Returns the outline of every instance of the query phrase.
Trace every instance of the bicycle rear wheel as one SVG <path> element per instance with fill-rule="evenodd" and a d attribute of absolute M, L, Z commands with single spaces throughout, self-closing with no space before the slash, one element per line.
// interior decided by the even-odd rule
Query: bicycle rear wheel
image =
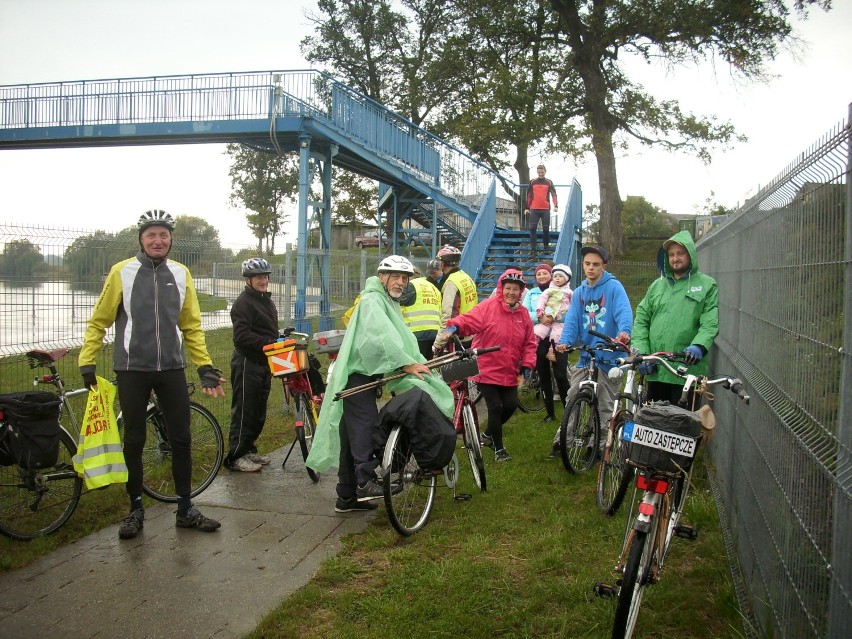
<path fill-rule="evenodd" d="M 597 454 L 599 438 L 599 417 L 597 408 L 590 393 L 581 391 L 571 399 L 565 409 L 560 430 L 560 451 L 563 464 L 570 473 L 577 474 L 587 471 L 594 464 Z"/>
<path fill-rule="evenodd" d="M 615 515 L 623 501 L 633 476 L 633 469 L 626 464 L 626 459 L 624 445 L 620 438 L 625 423 L 632 419 L 632 414 L 625 411 L 620 411 L 615 418 L 615 422 L 609 431 L 612 438 L 609 448 L 605 452 L 599 468 L 597 487 L 597 503 L 600 510 L 606 515 L 611 517 Z"/>
<path fill-rule="evenodd" d="M 479 432 L 476 414 L 470 403 L 465 403 L 462 413 L 464 425 L 464 442 L 467 452 L 475 482 L 482 492 L 486 492 L 487 488 L 485 468 L 479 438 Z"/>
<path fill-rule="evenodd" d="M 408 439 L 399 426 L 393 428 L 386 444 L 383 460 L 384 478 L 384 500 L 389 520 L 395 529 L 403 536 L 410 536 L 422 529 L 429 519 L 436 495 L 437 475 L 431 471 L 420 468 L 414 457 Z"/>
<path fill-rule="evenodd" d="M 653 535 L 637 530 L 631 544 L 620 587 L 612 634 L 612 639 L 629 639 L 634 631 L 642 599 L 644 588 L 646 586 L 654 549 Z M 656 522 L 652 522 L 652 531 L 656 526 Z"/>
<path fill-rule="evenodd" d="M 77 453 L 77 444 L 65 428 L 60 429 L 59 459 L 52 467 L 41 470 L 26 470 L 16 464 L 0 467 L 0 533 L 14 540 L 26 541 L 54 532 L 70 518 L 77 506 L 83 487 L 83 481 L 74 470 L 72 458 Z"/>
<path fill-rule="evenodd" d="M 190 496 L 195 497 L 206 489 L 216 477 L 224 459 L 224 440 L 220 425 L 214 416 L 205 407 L 190 401 L 190 426 L 192 465 L 191 488 Z M 159 408 L 155 406 L 149 409 L 146 418 L 146 441 L 142 456 L 143 468 L 143 492 L 158 501 L 173 503 L 178 501 L 172 471 L 172 449 L 168 439 L 165 419 Z"/>
<path fill-rule="evenodd" d="M 540 411 L 544 409 L 544 401 L 540 386 L 539 374 L 535 371 L 531 371 L 529 378 L 522 381 L 518 388 L 518 395 L 519 409 L 525 413 L 531 413 Z"/>
<path fill-rule="evenodd" d="M 302 426 L 296 425 L 295 429 L 300 448 L 304 461 L 306 462 L 311 449 L 314 436 L 316 429 L 316 417 L 314 404 L 303 394 L 297 394 L 295 398 L 296 414 L 302 416 Z M 315 483 L 319 481 L 319 474 L 314 470 L 306 465 L 305 467 L 310 478 Z"/>

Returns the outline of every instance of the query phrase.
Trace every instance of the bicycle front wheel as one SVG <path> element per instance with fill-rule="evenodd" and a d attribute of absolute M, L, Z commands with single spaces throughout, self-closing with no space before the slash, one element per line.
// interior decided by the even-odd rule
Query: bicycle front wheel
<path fill-rule="evenodd" d="M 642 599 L 644 588 L 647 584 L 647 577 L 650 571 L 653 549 L 653 536 L 643 531 L 636 530 L 630 547 L 627 561 L 625 565 L 619 593 L 612 634 L 612 639 L 630 639 L 634 631 Z M 657 524 L 652 521 L 652 527 Z"/>
<path fill-rule="evenodd" d="M 314 436 L 316 429 L 316 417 L 314 404 L 303 394 L 298 394 L 295 398 L 295 402 L 297 414 L 302 416 L 302 425 L 298 426 L 298 420 L 295 429 L 303 459 L 306 462 L 311 449 Z M 315 483 L 319 481 L 319 474 L 307 465 L 305 467 L 310 478 Z"/>
<path fill-rule="evenodd" d="M 540 385 L 539 377 L 537 371 L 532 371 L 529 378 L 522 381 L 518 388 L 518 407 L 522 412 L 527 413 L 539 412 L 544 409 L 544 400 Z"/>
<path fill-rule="evenodd" d="M 569 402 L 565 409 L 560 430 L 560 451 L 563 464 L 570 473 L 577 474 L 587 471 L 594 464 L 597 454 L 599 435 L 599 417 L 597 407 L 591 396 L 588 392 L 579 392 Z"/>
<path fill-rule="evenodd" d="M 190 406 L 190 424 L 192 468 L 190 497 L 195 497 L 205 490 L 216 477 L 224 459 L 224 440 L 220 425 L 214 416 L 204 407 L 191 401 Z M 146 418 L 146 441 L 142 456 L 143 468 L 143 492 L 156 500 L 172 503 L 178 501 L 172 471 L 172 450 L 168 437 L 165 419 L 159 408 L 155 406 L 149 409 Z"/>
<path fill-rule="evenodd" d="M 74 469 L 72 459 L 78 449 L 75 440 L 65 429 L 61 428 L 58 460 L 52 467 L 40 470 L 26 470 L 16 464 L 0 467 L 0 533 L 14 540 L 26 541 L 54 532 L 70 518 L 78 504 L 84 483 Z"/>
<path fill-rule="evenodd" d="M 479 438 L 479 431 L 476 415 L 470 403 L 466 403 L 463 408 L 462 415 L 464 426 L 464 441 L 471 467 L 475 483 L 480 488 L 481 492 L 486 492 L 487 488 L 485 468 Z"/>
<path fill-rule="evenodd" d="M 383 459 L 384 479 L 384 500 L 389 520 L 395 529 L 403 536 L 410 536 L 422 529 L 429 519 L 436 495 L 437 477 L 434 472 L 420 468 L 415 459 L 407 437 L 398 425 L 392 430 L 387 442 Z"/>
<path fill-rule="evenodd" d="M 624 424 L 632 419 L 632 413 L 621 411 L 615 418 L 615 422 L 607 432 L 611 439 L 606 448 L 599 469 L 597 487 L 597 503 L 601 511 L 606 515 L 611 517 L 615 515 L 623 501 L 633 476 L 633 468 L 627 465 L 624 444 L 621 439 Z"/>

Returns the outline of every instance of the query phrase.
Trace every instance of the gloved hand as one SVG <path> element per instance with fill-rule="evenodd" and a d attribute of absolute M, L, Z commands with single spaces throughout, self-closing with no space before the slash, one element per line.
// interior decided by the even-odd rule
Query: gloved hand
<path fill-rule="evenodd" d="M 444 332 L 449 334 L 453 334 L 457 332 L 457 326 L 453 325 L 447 325 L 443 330 Z"/>
<path fill-rule="evenodd" d="M 691 345 L 684 349 L 685 357 L 685 363 L 690 366 L 696 364 L 703 358 L 704 354 L 703 350 L 699 346 L 695 345 Z"/>
<path fill-rule="evenodd" d="M 88 373 L 82 373 L 82 376 L 85 388 L 91 389 L 97 385 L 96 372 L 90 372 Z"/>
<path fill-rule="evenodd" d="M 222 371 L 210 365 L 204 365 L 199 367 L 197 371 L 203 387 L 210 389 L 215 388 L 221 385 Z"/>
<path fill-rule="evenodd" d="M 636 367 L 637 372 L 643 375 L 649 375 L 653 374 L 656 370 L 657 366 L 654 362 L 642 362 Z"/>
<path fill-rule="evenodd" d="M 519 375 L 523 377 L 525 379 L 529 379 L 531 374 L 531 373 L 530 369 L 522 365 L 519 369 Z"/>

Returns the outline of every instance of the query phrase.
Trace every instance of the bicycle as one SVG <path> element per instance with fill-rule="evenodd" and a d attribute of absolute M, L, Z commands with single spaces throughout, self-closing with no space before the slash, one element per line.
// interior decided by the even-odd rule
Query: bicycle
<path fill-rule="evenodd" d="M 690 411 L 663 403 L 647 405 L 638 412 L 634 421 L 626 421 L 620 438 L 627 443 L 627 463 L 636 469 L 634 503 L 638 502 L 635 517 L 629 515 L 621 553 L 614 572 L 623 575 L 615 587 L 598 582 L 593 588 L 597 596 L 618 598 L 612 634 L 613 639 L 630 638 L 634 631 L 645 587 L 658 581 L 665 562 L 672 538 L 676 536 L 692 540 L 697 538 L 697 530 L 680 522 L 689 491 L 695 454 L 702 438 L 700 418 Z M 679 405 L 686 406 L 688 393 L 694 388 L 696 394 L 707 394 L 711 386 L 722 385 L 748 404 L 749 399 L 740 380 L 724 375 L 698 377 L 688 373 L 685 367 L 674 368 L 667 361 L 674 353 L 631 357 L 618 360 L 620 366 L 636 367 L 643 361 L 657 363 L 685 381 Z M 659 423 L 661 413 L 667 420 L 666 424 Z M 653 427 L 638 420 L 649 422 L 656 419 Z"/>
<path fill-rule="evenodd" d="M 284 405 L 288 407 L 292 398 L 294 406 L 294 438 L 282 463 L 284 469 L 297 442 L 304 461 L 306 462 L 311 449 L 317 425 L 322 396 L 314 393 L 308 373 L 310 364 L 307 353 L 308 334 L 295 332 L 295 327 L 287 327 L 281 333 L 281 340 L 266 346 L 264 350 L 270 359 L 273 375 L 281 378 L 284 392 Z M 305 464 L 306 471 L 314 483 L 319 482 L 320 474 Z M 320 332 L 313 336 L 320 353 L 328 342 L 320 342 Z M 342 331 L 337 331 L 342 342 Z M 338 340 L 335 347 L 339 348 Z"/>
<path fill-rule="evenodd" d="M 0 533 L 17 540 L 28 540 L 54 532 L 70 518 L 76 508 L 83 491 L 83 481 L 74 470 L 72 458 L 76 455 L 80 425 L 70 400 L 88 394 L 88 388 L 67 389 L 55 365 L 70 352 L 69 348 L 50 350 L 32 350 L 26 354 L 30 368 L 47 367 L 48 373 L 34 378 L 34 385 L 52 385 L 61 401 L 59 459 L 52 468 L 35 471 L 22 469 L 16 465 L 0 467 Z M 155 397 L 151 398 L 146 416 L 146 445 L 143 451 L 143 492 L 158 501 L 177 502 L 171 472 L 171 450 L 164 418 Z M 220 426 L 213 415 L 201 405 L 190 402 L 193 466 L 191 497 L 197 496 L 215 479 L 224 456 L 224 442 Z M 119 430 L 123 427 L 120 413 L 117 419 Z M 190 393 L 195 389 L 191 382 Z M 63 424 L 70 425 L 70 432 Z"/>
<path fill-rule="evenodd" d="M 403 536 L 410 536 L 421 530 L 429 520 L 437 492 L 437 477 L 443 474 L 448 477 L 448 486 L 455 489 L 455 482 L 446 469 L 423 469 L 416 460 L 412 446 L 403 427 L 398 424 L 391 429 L 384 447 L 381 465 L 377 471 L 383 482 L 384 502 L 390 523 Z M 469 396 L 465 397 L 467 386 L 459 379 L 459 393 L 456 397 L 456 407 L 461 406 L 463 410 L 453 413 L 461 415 L 461 424 L 454 419 L 454 426 L 461 427 L 475 479 L 479 472 L 480 490 L 485 491 L 485 476 L 478 436 L 478 426 Z M 498 350 L 499 346 L 482 348 L 458 350 L 426 362 L 430 368 L 436 368 L 464 359 L 473 359 L 482 354 Z M 395 379 L 403 377 L 407 373 L 398 373 L 373 382 L 339 392 L 335 396 L 335 402 L 355 393 L 373 389 Z M 463 418 L 468 411 L 468 419 Z"/>
<path fill-rule="evenodd" d="M 580 474 L 590 469 L 599 455 L 600 427 L 600 418 L 598 409 L 597 380 L 599 370 L 596 360 L 596 352 L 601 351 L 608 352 L 621 351 L 629 353 L 629 348 L 620 342 L 590 328 L 590 334 L 603 340 L 603 345 L 570 347 L 569 350 L 580 350 L 590 354 L 590 361 L 585 378 L 579 382 L 577 392 L 571 397 L 566 405 L 559 431 L 559 440 L 560 456 L 566 470 L 572 474 Z"/>

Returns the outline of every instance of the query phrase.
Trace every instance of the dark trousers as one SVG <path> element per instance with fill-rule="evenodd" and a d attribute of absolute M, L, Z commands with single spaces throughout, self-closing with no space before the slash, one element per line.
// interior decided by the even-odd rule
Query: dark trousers
<path fill-rule="evenodd" d="M 543 399 L 548 416 L 555 417 L 553 385 L 553 379 L 555 379 L 560 398 L 563 405 L 567 398 L 569 389 L 569 383 L 567 370 L 569 352 L 560 353 L 556 351 L 556 363 L 547 359 L 547 353 L 551 345 L 550 339 L 544 339 L 539 342 L 536 354 L 536 369 L 538 373 Z"/>
<path fill-rule="evenodd" d="M 502 386 L 478 382 L 478 386 L 486 404 L 488 418 L 485 433 L 491 437 L 496 451 L 504 448 L 503 439 L 503 425 L 511 418 L 518 406 L 518 394 L 516 386 Z"/>
<path fill-rule="evenodd" d="M 373 444 L 373 431 L 378 418 L 378 409 L 376 403 L 376 394 L 374 390 L 368 390 L 343 398 L 343 414 L 339 426 L 340 450 L 338 473 L 337 496 L 344 500 L 355 498 L 356 482 L 361 485 L 376 477 L 375 470 L 381 461 L 375 456 Z M 346 388 L 348 389 L 374 381 L 374 377 L 354 373 L 349 376 Z"/>
<path fill-rule="evenodd" d="M 530 241 L 533 252 L 537 251 L 537 238 L 536 233 L 539 220 L 541 221 L 542 227 L 542 233 L 543 251 L 548 252 L 549 241 L 550 209 L 531 209 L 530 214 L 529 228 L 530 236 Z"/>
<path fill-rule="evenodd" d="M 143 477 L 142 454 L 146 439 L 146 414 L 151 391 L 155 393 L 165 421 L 167 433 L 172 452 L 172 471 L 177 495 L 188 497 L 191 491 L 191 474 L 192 470 L 189 397 L 184 369 L 151 372 L 133 371 L 116 371 L 118 394 L 124 425 L 124 452 L 128 473 L 127 491 L 130 496 L 142 496 Z"/>
<path fill-rule="evenodd" d="M 267 404 L 271 389 L 271 373 L 267 365 L 261 365 L 248 359 L 235 350 L 231 360 L 231 381 L 232 385 L 231 418 L 229 434 L 229 451 L 224 464 L 228 466 L 247 453 L 257 453 L 256 441 L 262 432 L 267 414 Z"/>

